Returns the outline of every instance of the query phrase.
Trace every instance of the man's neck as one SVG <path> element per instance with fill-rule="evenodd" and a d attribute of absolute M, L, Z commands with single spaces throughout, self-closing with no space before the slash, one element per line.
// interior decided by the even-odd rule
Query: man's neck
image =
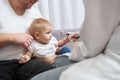
<path fill-rule="evenodd" d="M 9 3 L 14 11 L 15 11 L 16 14 L 20 16 L 24 14 L 26 9 L 25 10 L 21 4 L 20 4 L 19 0 L 9 0 Z"/>

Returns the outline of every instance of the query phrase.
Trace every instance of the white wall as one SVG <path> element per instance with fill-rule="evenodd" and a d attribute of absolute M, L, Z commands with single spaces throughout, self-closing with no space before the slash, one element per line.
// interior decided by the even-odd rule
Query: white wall
<path fill-rule="evenodd" d="M 53 25 L 54 29 L 66 29 L 70 28 L 68 29 L 80 28 L 80 27 L 84 20 L 84 14 L 85 16 L 83 1 L 81 0 L 39 0 L 39 6 L 42 16 L 47 19 L 51 21 Z"/>

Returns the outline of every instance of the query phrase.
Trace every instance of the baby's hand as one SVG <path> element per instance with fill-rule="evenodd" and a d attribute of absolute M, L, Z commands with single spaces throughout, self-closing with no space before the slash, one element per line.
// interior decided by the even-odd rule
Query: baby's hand
<path fill-rule="evenodd" d="M 78 41 L 79 41 L 80 35 L 80 33 L 78 32 L 67 32 L 66 35 L 69 35 L 67 36 L 71 37 L 71 41 L 75 42 Z"/>
<path fill-rule="evenodd" d="M 22 55 L 21 57 L 20 55 L 19 63 L 21 64 L 25 63 L 30 60 L 30 57 L 27 55 Z"/>
<path fill-rule="evenodd" d="M 66 32 L 62 31 L 60 32 L 61 36 L 68 36 L 75 39 L 79 39 L 80 37 L 80 32 L 79 31 L 71 32 Z"/>

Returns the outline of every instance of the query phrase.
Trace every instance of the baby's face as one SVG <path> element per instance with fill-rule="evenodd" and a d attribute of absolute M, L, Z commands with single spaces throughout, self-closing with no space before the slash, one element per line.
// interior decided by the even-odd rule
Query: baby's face
<path fill-rule="evenodd" d="M 52 27 L 50 26 L 46 26 L 42 28 L 40 29 L 42 29 L 39 35 L 39 40 L 38 40 L 40 43 L 47 44 L 49 43 L 52 36 L 51 31 L 52 31 Z"/>

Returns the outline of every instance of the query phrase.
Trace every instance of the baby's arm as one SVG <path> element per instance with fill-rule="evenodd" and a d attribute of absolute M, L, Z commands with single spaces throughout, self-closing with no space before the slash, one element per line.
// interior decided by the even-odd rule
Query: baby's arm
<path fill-rule="evenodd" d="M 80 37 L 80 32 L 78 31 L 74 32 L 61 32 L 62 37 L 63 36 L 67 36 L 62 40 L 58 41 L 58 45 L 59 47 L 63 46 L 67 43 L 71 41 L 76 42 L 78 42 Z"/>
<path fill-rule="evenodd" d="M 60 47 L 64 46 L 66 44 L 71 41 L 71 36 L 68 36 L 63 39 L 58 41 L 58 42 L 57 46 Z"/>
<path fill-rule="evenodd" d="M 27 53 L 21 56 L 20 55 L 19 63 L 22 64 L 27 62 L 31 59 L 32 55 L 32 54 L 29 50 Z"/>

